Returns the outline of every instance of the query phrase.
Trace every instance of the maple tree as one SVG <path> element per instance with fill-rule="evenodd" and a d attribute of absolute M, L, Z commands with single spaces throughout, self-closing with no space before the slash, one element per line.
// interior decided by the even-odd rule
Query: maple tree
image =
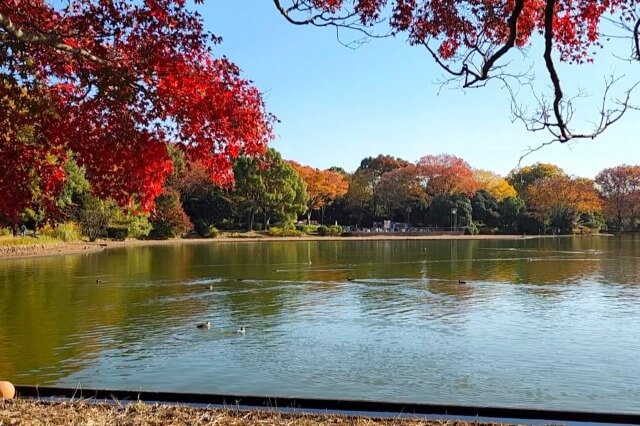
<path fill-rule="evenodd" d="M 417 166 L 425 183 L 427 193 L 432 197 L 442 195 L 463 194 L 467 196 L 471 196 L 478 190 L 479 186 L 474 174 L 473 170 L 466 161 L 458 157 L 445 154 L 439 155 L 428 155 L 421 158 L 417 161 Z"/>
<path fill-rule="evenodd" d="M 623 165 L 615 167 L 609 168 L 603 170 L 596 176 L 595 181 L 603 198 L 605 211 L 605 214 L 614 221 L 619 229 L 628 226 L 633 227 L 638 217 L 640 217 L 640 166 L 636 165 Z"/>
<path fill-rule="evenodd" d="M 307 207 L 307 223 L 310 223 L 312 211 L 322 210 L 338 198 L 347 193 L 348 187 L 347 179 L 339 172 L 330 170 L 320 170 L 309 166 L 305 166 L 293 161 L 287 162 L 293 167 L 305 182 L 308 196 Z"/>
<path fill-rule="evenodd" d="M 576 130 L 571 122 L 575 111 L 573 99 L 565 93 L 557 63 L 580 64 L 593 61 L 596 48 L 605 47 L 612 37 L 603 37 L 602 22 L 611 22 L 615 30 L 622 29 L 625 33 L 615 34 L 617 40 L 622 35 L 629 39 L 632 49 L 631 61 L 640 61 L 640 11 L 637 0 L 350 0 L 273 0 L 277 9 L 290 23 L 335 28 L 338 32 L 346 28 L 358 31 L 364 38 L 406 35 L 409 43 L 424 48 L 449 79 L 465 88 L 484 87 L 490 80 L 497 80 L 509 89 L 514 115 L 522 120 L 527 128 L 532 131 L 545 130 L 551 134 L 553 142 L 595 138 L 620 119 L 632 107 L 630 100 L 632 92 L 639 83 L 633 84 L 619 97 L 611 96 L 611 89 L 619 80 L 612 76 L 605 84 L 602 103 L 598 107 L 598 121 L 594 127 L 585 131 Z M 510 52 L 517 51 L 526 57 L 532 44 L 542 47 L 542 58 L 552 94 L 533 93 L 538 104 L 532 112 L 519 105 L 518 88 L 528 84 L 535 91 L 532 81 L 536 76 L 519 71 L 511 63 Z"/>
<path fill-rule="evenodd" d="M 135 199 L 146 210 L 150 210 L 173 166 L 166 145 L 175 144 L 191 158 L 198 158 L 205 166 L 213 182 L 229 185 L 233 180 L 232 163 L 240 154 L 251 155 L 262 153 L 271 139 L 273 117 L 266 112 L 259 90 L 241 76 L 238 67 L 224 57 L 215 58 L 213 48 L 221 39 L 203 30 L 201 16 L 187 7 L 185 0 L 108 0 L 71 0 L 64 2 L 53 0 L 0 0 L 0 122 L 3 132 L 0 142 L 0 156 L 7 165 L 0 172 L 0 191 L 7 202 L 0 203 L 0 220 L 14 223 L 21 211 L 31 203 L 33 185 L 38 187 L 41 202 L 51 204 L 65 179 L 64 166 L 69 150 L 85 171 L 94 193 L 102 197 L 111 197 L 123 205 Z"/>

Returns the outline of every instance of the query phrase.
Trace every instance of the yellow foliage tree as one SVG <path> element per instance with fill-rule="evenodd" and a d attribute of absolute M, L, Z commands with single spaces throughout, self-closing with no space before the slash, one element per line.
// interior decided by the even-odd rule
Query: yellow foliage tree
<path fill-rule="evenodd" d="M 503 177 L 491 171 L 480 169 L 475 169 L 474 171 L 475 177 L 479 184 L 481 189 L 483 189 L 490 193 L 497 201 L 501 201 L 505 198 L 510 197 L 514 197 L 518 194 L 513 186 Z"/>

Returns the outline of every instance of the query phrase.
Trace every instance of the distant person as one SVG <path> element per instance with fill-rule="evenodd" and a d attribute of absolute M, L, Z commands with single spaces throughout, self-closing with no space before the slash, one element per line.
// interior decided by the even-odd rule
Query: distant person
<path fill-rule="evenodd" d="M 23 223 L 20 227 L 20 234 L 23 238 L 25 236 L 26 232 L 26 227 Z"/>

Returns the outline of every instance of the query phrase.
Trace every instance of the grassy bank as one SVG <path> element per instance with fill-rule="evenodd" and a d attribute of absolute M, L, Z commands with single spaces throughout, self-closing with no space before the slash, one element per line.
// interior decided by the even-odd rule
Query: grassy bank
<path fill-rule="evenodd" d="M 109 424 L 128 425 L 219 425 L 242 426 L 257 425 L 296 426 L 343 425 L 366 426 L 441 426 L 492 425 L 488 423 L 470 423 L 458 421 L 446 421 L 403 419 L 374 419 L 363 417 L 350 417 L 330 415 L 302 414 L 289 414 L 264 411 L 245 411 L 226 409 L 197 408 L 184 406 L 136 403 L 123 405 L 119 404 L 91 403 L 85 401 L 67 402 L 43 402 L 17 399 L 10 401 L 0 401 L 0 425 L 105 425 Z"/>

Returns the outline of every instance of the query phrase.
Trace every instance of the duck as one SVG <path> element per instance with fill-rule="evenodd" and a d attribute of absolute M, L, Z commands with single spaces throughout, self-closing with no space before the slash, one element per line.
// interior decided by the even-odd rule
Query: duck
<path fill-rule="evenodd" d="M 245 334 L 246 331 L 244 326 L 242 326 L 237 330 L 234 332 L 237 334 Z"/>
<path fill-rule="evenodd" d="M 197 327 L 199 329 L 209 329 L 211 328 L 211 324 L 208 320 L 207 322 L 198 324 Z"/>
<path fill-rule="evenodd" d="M 215 288 L 211 285 L 208 286 L 209 290 L 213 290 Z"/>
<path fill-rule="evenodd" d="M 355 278 L 351 277 L 347 277 L 346 280 L 349 281 L 355 281 Z"/>
<path fill-rule="evenodd" d="M 459 284 L 467 284 L 467 281 L 461 280 L 459 278 L 458 283 Z"/>
<path fill-rule="evenodd" d="M 236 278 L 237 283 L 238 282 L 241 282 L 245 280 L 242 278 Z"/>
<path fill-rule="evenodd" d="M 102 283 L 103 281 L 99 279 L 96 279 L 95 282 L 98 283 Z"/>

